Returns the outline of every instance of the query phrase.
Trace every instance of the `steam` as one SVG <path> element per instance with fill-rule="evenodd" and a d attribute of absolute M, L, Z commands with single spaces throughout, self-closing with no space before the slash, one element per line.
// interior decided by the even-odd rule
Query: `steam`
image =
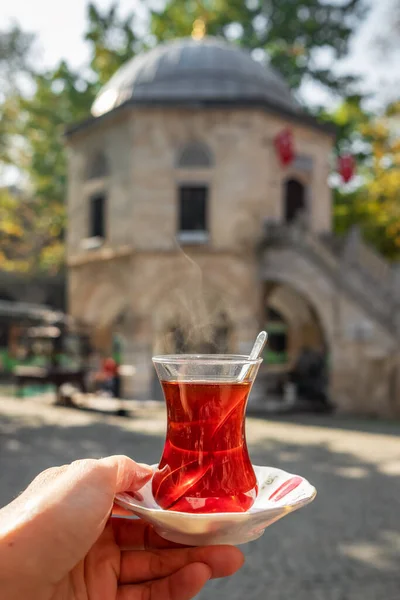
<path fill-rule="evenodd" d="M 226 325 L 226 314 L 224 310 L 223 303 L 214 291 L 208 291 L 202 267 L 178 245 L 180 256 L 179 275 L 180 284 L 170 292 L 169 299 L 172 306 L 170 323 L 163 323 L 170 329 L 163 332 L 162 345 L 165 353 L 172 353 L 177 351 L 194 352 L 214 352 L 220 350 L 215 335 L 217 328 Z"/>

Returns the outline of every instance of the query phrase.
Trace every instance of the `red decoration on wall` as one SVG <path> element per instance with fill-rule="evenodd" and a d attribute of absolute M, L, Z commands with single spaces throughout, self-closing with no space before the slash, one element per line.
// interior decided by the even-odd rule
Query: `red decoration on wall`
<path fill-rule="evenodd" d="M 345 154 L 340 156 L 338 162 L 338 171 L 341 176 L 344 183 L 347 183 L 354 177 L 356 165 L 354 157 L 350 154 Z"/>
<path fill-rule="evenodd" d="M 280 161 L 283 166 L 287 166 L 292 163 L 295 157 L 293 135 L 291 130 L 287 128 L 283 130 L 277 134 L 274 141 L 276 150 Z"/>

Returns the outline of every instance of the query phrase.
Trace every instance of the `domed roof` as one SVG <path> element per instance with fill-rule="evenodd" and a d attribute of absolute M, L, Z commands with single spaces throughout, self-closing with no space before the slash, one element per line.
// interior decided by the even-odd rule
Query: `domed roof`
<path fill-rule="evenodd" d="M 266 104 L 285 111 L 301 113 L 301 109 L 283 78 L 270 67 L 255 61 L 248 52 L 213 36 L 199 40 L 188 38 L 178 39 L 158 46 L 150 51 L 134 57 L 119 69 L 99 93 L 92 107 L 92 113 L 96 118 L 126 103 L 141 104 L 205 103 Z"/>

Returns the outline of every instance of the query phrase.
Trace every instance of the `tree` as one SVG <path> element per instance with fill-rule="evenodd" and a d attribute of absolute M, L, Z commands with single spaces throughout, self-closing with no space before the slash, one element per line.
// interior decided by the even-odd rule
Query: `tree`
<path fill-rule="evenodd" d="M 133 28 L 134 14 L 130 14 L 125 19 L 120 19 L 117 10 L 117 3 L 112 4 L 108 10 L 103 15 L 92 2 L 88 7 L 88 27 L 84 38 L 91 44 L 91 56 L 90 67 L 96 78 L 96 82 L 98 87 L 106 84 L 119 67 L 133 57 L 136 51 L 140 50 L 142 46 L 135 33 Z"/>
<path fill-rule="evenodd" d="M 6 94 L 17 87 L 18 77 L 23 73 L 30 73 L 32 69 L 30 58 L 30 54 L 34 40 L 34 36 L 21 30 L 18 26 L 14 26 L 8 31 L 0 31 L 0 80 L 1 84 L 0 97 L 3 100 Z"/>
<path fill-rule="evenodd" d="M 85 37 L 90 44 L 91 52 L 89 64 L 78 72 L 72 70 L 64 60 L 53 70 L 33 75 L 34 93 L 27 97 L 19 93 L 11 97 L 6 107 L 7 121 L 7 138 L 8 142 L 2 154 L 3 162 L 15 165 L 29 177 L 29 197 L 22 199 L 3 190 L 0 209 L 5 224 L 0 230 L 1 239 L 5 250 L 0 258 L 0 268 L 30 271 L 44 271 L 56 273 L 64 264 L 63 237 L 66 219 L 64 205 L 66 185 L 66 159 L 63 135 L 67 126 L 87 118 L 98 90 L 126 60 L 133 56 L 137 41 L 132 29 L 132 16 L 120 20 L 115 4 L 102 14 L 92 3 L 88 8 L 88 29 Z M 28 260 L 27 252 L 32 255 Z"/>
<path fill-rule="evenodd" d="M 55 71 L 35 76 L 36 91 L 31 98 L 21 98 L 19 102 L 21 118 L 17 132 L 25 142 L 27 159 L 24 167 L 29 176 L 33 195 L 48 201 L 49 206 L 54 202 L 63 203 L 65 191 L 66 177 L 66 164 L 63 139 L 65 126 L 74 122 L 87 118 L 95 93 L 96 86 L 84 79 L 77 73 L 71 70 L 65 62 L 61 62 Z"/>
<path fill-rule="evenodd" d="M 365 194 L 365 210 L 369 218 L 364 228 L 366 237 L 377 246 L 380 251 L 390 258 L 400 259 L 400 126 L 400 101 L 388 106 L 383 116 L 374 119 L 363 126 L 361 131 L 365 138 L 370 144 L 372 149 L 371 158 L 367 163 L 368 171 L 365 176 L 366 182 L 364 190 Z"/>
<path fill-rule="evenodd" d="M 8 31 L 4 30 L 0 31 L 0 163 L 8 163 L 12 162 L 10 151 L 12 144 L 13 129 L 18 115 L 18 103 L 15 96 L 19 93 L 21 81 L 26 76 L 30 77 L 32 73 L 32 68 L 30 58 L 34 42 L 34 35 L 24 32 L 18 26 L 14 26 Z"/>
<path fill-rule="evenodd" d="M 60 222 L 63 216 L 62 209 L 58 206 L 59 219 L 56 218 L 56 207 L 52 207 L 51 211 L 44 210 L 40 199 L 31 197 L 14 188 L 0 188 L 0 270 L 5 271 L 10 271 L 27 274 L 36 274 L 41 271 L 50 274 L 56 274 L 64 253 L 62 238 L 60 234 Z"/>
<path fill-rule="evenodd" d="M 92 3 L 88 6 L 88 30 L 85 37 L 90 43 L 91 49 L 90 67 L 75 73 L 63 60 L 54 71 L 37 75 L 34 80 L 36 89 L 32 97 L 20 100 L 21 126 L 19 133 L 28 145 L 29 162 L 26 167 L 33 187 L 33 193 L 51 202 L 63 202 L 66 180 L 66 169 L 63 136 L 66 127 L 87 118 L 92 104 L 99 89 L 125 61 L 133 55 L 133 48 L 136 38 L 131 28 L 132 15 L 123 20 L 119 19 L 115 4 L 102 14 Z"/>
<path fill-rule="evenodd" d="M 364 13 L 363 0 L 344 0 L 340 3 L 335 0 L 246 0 L 168 0 L 164 9 L 151 12 L 151 31 L 158 41 L 190 35 L 196 19 L 205 19 L 208 34 L 232 39 L 238 44 L 252 50 L 264 51 L 271 64 L 279 70 L 293 89 L 298 89 L 302 83 L 308 80 L 316 81 L 332 91 L 342 93 L 346 91 L 355 78 L 335 74 L 332 68 L 321 68 L 318 64 L 317 55 L 320 50 L 331 52 L 332 65 L 347 54 L 349 46 L 349 39 Z"/>
<path fill-rule="evenodd" d="M 362 102 L 358 96 L 348 99 L 326 119 L 336 123 L 338 134 L 336 146 L 337 155 L 342 151 L 351 151 L 357 160 L 360 183 L 358 187 L 337 185 L 335 191 L 335 200 L 334 213 L 335 229 L 338 234 L 344 234 L 354 225 L 360 226 L 365 239 L 388 259 L 400 259 L 400 138 L 399 134 L 400 102 L 390 104 L 380 116 L 374 115 L 362 108 Z"/>
<path fill-rule="evenodd" d="M 62 238 L 60 234 L 60 222 L 63 216 L 61 207 L 52 207 L 51 211 L 44 210 L 40 198 L 32 198 L 14 189 L 2 188 L 0 192 L 0 270 L 28 274 L 34 274 L 43 271 L 53 275 L 57 272 L 64 253 Z M 59 219 L 54 218 L 59 210 Z"/>

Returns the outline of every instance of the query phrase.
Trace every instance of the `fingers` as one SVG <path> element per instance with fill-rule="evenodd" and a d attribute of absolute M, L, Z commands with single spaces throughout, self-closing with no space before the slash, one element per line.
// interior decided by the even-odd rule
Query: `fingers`
<path fill-rule="evenodd" d="M 137 463 L 128 457 L 121 455 L 116 455 L 99 460 L 98 464 L 109 469 L 115 479 L 115 488 L 114 493 L 117 493 L 127 491 L 134 491 L 139 489 L 151 478 L 153 471 L 148 465 Z"/>
<path fill-rule="evenodd" d="M 110 493 L 112 497 L 117 493 L 124 491 L 134 491 L 141 488 L 151 477 L 152 469 L 147 465 L 137 463 L 124 455 L 117 455 L 98 460 L 94 459 L 86 459 L 74 461 L 70 464 L 50 468 L 38 474 L 28 487 L 14 503 L 25 501 L 27 497 L 45 493 L 55 483 L 63 481 L 70 485 L 88 483 L 92 481 L 101 481 L 103 490 L 111 488 Z"/>
<path fill-rule="evenodd" d="M 136 585 L 123 585 L 118 589 L 117 600 L 155 600 L 159 599 L 166 600 L 189 600 L 195 596 L 204 586 L 211 577 L 211 573 L 210 569 L 206 564 L 200 563 L 191 563 L 168 577 L 148 583 Z"/>
<path fill-rule="evenodd" d="M 233 574 L 243 565 L 244 557 L 240 550 L 232 546 L 210 546 L 208 547 L 171 549 L 146 551 L 128 551 L 122 552 L 120 570 L 120 584 L 126 584 L 141 583 L 166 577 L 178 571 L 190 563 L 203 563 L 209 567 L 212 578 L 222 578 Z"/>
<path fill-rule="evenodd" d="M 112 518 L 111 522 L 116 543 L 122 550 L 145 549 L 179 548 L 183 546 L 166 540 L 159 536 L 150 524 L 146 523 L 140 519 L 134 519 Z"/>
<path fill-rule="evenodd" d="M 126 517 L 132 520 L 136 518 L 132 511 L 121 507 L 120 505 L 114 502 L 112 509 L 112 513 L 111 516 L 114 517 Z"/>
<path fill-rule="evenodd" d="M 150 467 L 139 465 L 126 456 L 113 456 L 104 459 L 76 461 L 70 465 L 51 469 L 38 476 L 33 483 L 16 501 L 7 507 L 7 512 L 0 513 L 0 530 L 4 530 L 18 549 L 21 564 L 28 564 L 36 572 L 46 571 L 56 577 L 65 569 L 71 568 L 84 557 L 103 531 L 111 511 L 115 494 L 121 491 L 139 489 L 152 475 Z M 38 538 L 42 542 L 37 545 Z"/>

